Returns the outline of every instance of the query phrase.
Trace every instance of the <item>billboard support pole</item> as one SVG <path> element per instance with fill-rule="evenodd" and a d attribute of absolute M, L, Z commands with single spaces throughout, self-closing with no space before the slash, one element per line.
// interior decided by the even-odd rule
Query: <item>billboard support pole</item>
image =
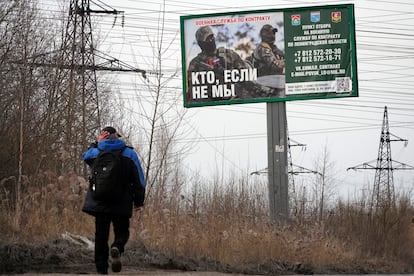
<path fill-rule="evenodd" d="M 272 102 L 267 104 L 267 125 L 268 147 L 268 180 L 269 200 L 270 218 L 273 223 L 283 223 L 287 222 L 289 217 L 288 196 L 288 180 L 287 143 L 287 127 L 286 106 L 286 102 Z"/>

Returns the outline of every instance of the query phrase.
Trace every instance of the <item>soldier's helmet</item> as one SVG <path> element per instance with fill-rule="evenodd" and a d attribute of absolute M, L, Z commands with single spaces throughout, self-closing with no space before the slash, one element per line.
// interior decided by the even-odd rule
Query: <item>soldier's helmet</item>
<path fill-rule="evenodd" d="M 260 36 L 262 40 L 262 41 L 272 43 L 275 41 L 275 34 L 278 30 L 278 29 L 269 24 L 264 24 L 266 25 L 263 25 L 260 31 Z"/>
<path fill-rule="evenodd" d="M 197 30 L 195 35 L 198 42 L 202 42 L 206 41 L 209 36 L 212 35 L 214 36 L 214 34 L 211 28 L 212 27 L 206 26 L 202 26 Z"/>

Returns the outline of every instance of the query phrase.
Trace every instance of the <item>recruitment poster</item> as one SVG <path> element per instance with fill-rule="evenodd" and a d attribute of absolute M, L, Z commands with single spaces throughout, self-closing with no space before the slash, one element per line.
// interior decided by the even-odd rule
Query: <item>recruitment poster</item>
<path fill-rule="evenodd" d="M 184 107 L 230 104 L 331 98 L 354 97 L 358 96 L 355 38 L 354 9 L 353 4 L 345 4 L 295 8 L 210 14 L 180 16 L 181 33 L 183 91 Z"/>

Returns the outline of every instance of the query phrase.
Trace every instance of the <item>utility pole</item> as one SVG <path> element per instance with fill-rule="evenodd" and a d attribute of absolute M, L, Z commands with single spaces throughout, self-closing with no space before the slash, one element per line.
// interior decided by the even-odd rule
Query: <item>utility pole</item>
<path fill-rule="evenodd" d="M 285 102 L 277 102 L 273 103 L 267 103 L 267 108 L 268 158 L 268 180 L 269 200 L 270 218 L 272 222 L 285 223 L 289 220 L 288 174 L 287 147 L 287 125 L 286 106 Z"/>
<path fill-rule="evenodd" d="M 389 142 L 400 141 L 405 142 L 406 146 L 408 141 L 390 133 L 389 126 L 387 106 L 385 106 L 384 110 L 382 127 L 381 131 L 378 154 L 376 162 L 376 166 L 370 165 L 369 162 L 356 166 L 348 168 L 347 170 L 351 169 L 355 170 L 370 169 L 375 170 L 374 184 L 371 201 L 371 208 L 381 208 L 395 206 L 395 197 L 393 175 L 393 170 L 412 170 L 414 167 L 391 159 L 391 143 Z"/>

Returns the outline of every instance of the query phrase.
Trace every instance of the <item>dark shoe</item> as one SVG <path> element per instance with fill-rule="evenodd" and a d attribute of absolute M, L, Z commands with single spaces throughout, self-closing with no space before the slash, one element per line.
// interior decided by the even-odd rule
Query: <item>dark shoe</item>
<path fill-rule="evenodd" d="M 107 275 L 108 274 L 107 270 L 103 270 L 99 269 L 97 271 L 98 274 L 102 274 Z"/>
<path fill-rule="evenodd" d="M 122 264 L 120 258 L 120 252 L 118 248 L 116 247 L 112 247 L 110 253 L 111 253 L 112 261 L 111 267 L 113 272 L 120 272 L 122 268 Z"/>

